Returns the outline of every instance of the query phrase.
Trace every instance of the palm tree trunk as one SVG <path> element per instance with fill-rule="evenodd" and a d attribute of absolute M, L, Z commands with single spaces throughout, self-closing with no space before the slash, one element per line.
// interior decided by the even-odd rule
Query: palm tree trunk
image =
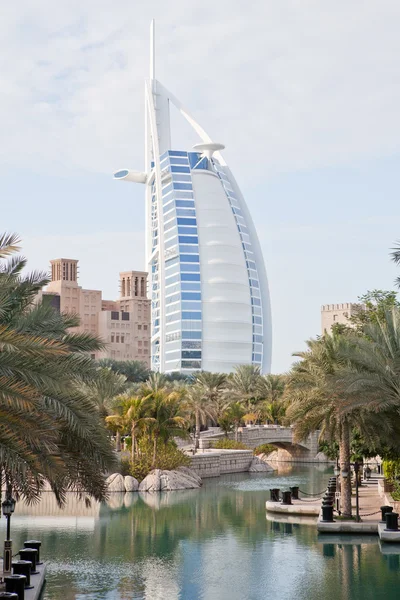
<path fill-rule="evenodd" d="M 135 459 L 136 444 L 135 427 L 135 423 L 132 423 L 131 430 L 131 462 L 134 463 Z"/>
<path fill-rule="evenodd" d="M 121 452 L 121 434 L 119 430 L 117 430 L 116 433 L 116 452 Z"/>
<path fill-rule="evenodd" d="M 342 512 L 344 517 L 351 517 L 352 513 L 351 498 L 351 484 L 350 461 L 350 429 L 347 420 L 344 420 L 341 425 L 340 431 L 339 450 L 339 459 L 341 472 L 347 472 L 347 477 L 343 477 L 341 473 L 341 502 Z"/>
<path fill-rule="evenodd" d="M 155 468 L 156 459 L 157 451 L 157 436 L 158 435 L 154 434 L 153 452 L 153 454 L 152 467 Z"/>
<path fill-rule="evenodd" d="M 196 410 L 195 415 L 195 440 L 194 451 L 195 455 L 199 446 L 200 428 L 200 417 L 199 412 L 200 411 Z"/>
<path fill-rule="evenodd" d="M 238 425 L 236 422 L 235 427 L 235 441 L 238 442 Z"/>

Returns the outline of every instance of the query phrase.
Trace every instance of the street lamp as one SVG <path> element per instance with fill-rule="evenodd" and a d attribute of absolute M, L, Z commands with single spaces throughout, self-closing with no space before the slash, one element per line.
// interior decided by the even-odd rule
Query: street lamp
<path fill-rule="evenodd" d="M 3 567 L 3 575 L 7 576 L 11 574 L 12 560 L 12 541 L 10 538 L 10 526 L 11 516 L 14 512 L 16 503 L 15 499 L 11 497 L 7 497 L 2 503 L 2 514 L 6 517 L 7 521 L 6 539 L 4 542 Z"/>

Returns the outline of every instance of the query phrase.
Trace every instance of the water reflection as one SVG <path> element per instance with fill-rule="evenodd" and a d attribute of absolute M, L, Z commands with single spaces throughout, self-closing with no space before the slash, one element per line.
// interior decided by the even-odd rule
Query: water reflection
<path fill-rule="evenodd" d="M 61 513 L 49 496 L 37 507 L 18 507 L 12 523 L 13 537 L 18 548 L 26 538 L 42 539 L 44 556 L 50 557 L 48 581 L 45 600 L 100 599 L 193 600 L 263 600 L 270 596 L 280 600 L 326 600 L 382 598 L 391 600 L 398 597 L 397 587 L 399 556 L 395 554 L 382 555 L 376 537 L 318 536 L 314 527 L 300 519 L 278 515 L 266 517 L 265 502 L 269 497 L 269 488 L 299 484 L 302 490 L 314 493 L 322 489 L 330 474 L 326 469 L 304 468 L 290 469 L 286 466 L 273 475 L 233 475 L 206 482 L 202 489 L 158 494 L 115 494 L 106 505 L 93 504 L 89 508 L 71 497 L 66 513 Z"/>

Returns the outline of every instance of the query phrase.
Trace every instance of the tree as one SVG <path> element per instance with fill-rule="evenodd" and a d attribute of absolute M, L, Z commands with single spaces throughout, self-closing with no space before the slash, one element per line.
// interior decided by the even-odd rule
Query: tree
<path fill-rule="evenodd" d="M 150 425 L 152 422 L 150 415 L 150 408 L 151 404 L 148 397 L 136 397 L 126 393 L 118 398 L 116 402 L 117 413 L 106 417 L 106 422 L 120 431 L 129 431 L 131 436 L 131 459 L 133 464 L 135 458 L 137 449 L 136 442 L 137 435 L 142 428 L 146 425 Z"/>
<path fill-rule="evenodd" d="M 229 404 L 224 394 L 227 382 L 227 377 L 225 374 L 217 373 L 212 373 L 205 371 L 201 371 L 193 377 L 194 384 L 201 390 L 204 397 L 212 407 L 212 415 L 209 419 L 214 420 L 221 416 L 227 408 Z"/>
<path fill-rule="evenodd" d="M 254 365 L 240 365 L 235 367 L 234 372 L 228 377 L 227 381 L 226 396 L 230 401 L 244 403 L 248 412 L 251 412 L 259 400 L 259 395 L 258 391 L 261 374 L 259 367 Z"/>
<path fill-rule="evenodd" d="M 185 396 L 185 407 L 191 419 L 194 420 L 195 426 L 195 437 L 194 452 L 196 453 L 199 445 L 200 431 L 201 425 L 205 425 L 207 421 L 207 418 L 212 419 L 216 418 L 216 413 L 215 406 L 207 395 L 204 387 L 198 384 L 193 385 L 188 387 Z"/>
<path fill-rule="evenodd" d="M 233 402 L 229 407 L 224 416 L 225 419 L 232 424 L 235 434 L 235 441 L 238 442 L 238 429 L 242 422 L 246 412 L 243 407 L 242 403 L 238 402 Z"/>
<path fill-rule="evenodd" d="M 140 383 L 146 381 L 151 373 L 146 365 L 146 364 L 140 361 L 119 361 L 109 358 L 101 359 L 98 364 L 101 367 L 109 368 L 116 373 L 124 375 L 129 383 Z"/>
<path fill-rule="evenodd" d="M 175 437 L 185 438 L 189 436 L 187 431 L 188 421 L 187 416 L 184 411 L 184 407 L 182 403 L 182 392 L 178 391 L 171 391 L 166 388 L 160 388 L 146 396 L 151 403 L 150 414 L 148 421 L 149 427 L 153 442 L 153 457 L 152 466 L 154 467 L 156 462 L 157 450 L 158 444 L 160 440 L 164 443 Z"/>
<path fill-rule="evenodd" d="M 47 479 L 61 505 L 67 490 L 84 491 L 100 501 L 105 497 L 106 487 L 104 473 L 114 465 L 114 458 L 105 427 L 93 402 L 82 394 L 79 388 L 82 381 L 89 383 L 97 379 L 95 364 L 89 353 L 102 348 L 102 343 L 96 337 L 83 333 L 69 333 L 69 329 L 79 324 L 78 317 L 57 313 L 46 300 L 38 300 L 39 293 L 48 280 L 44 273 L 21 274 L 27 262 L 24 258 L 12 256 L 18 249 L 17 236 L 4 234 L 0 239 L 0 305 L 0 465 L 2 484 L 6 480 L 16 493 L 30 500 L 37 498 Z"/>
<path fill-rule="evenodd" d="M 99 367 L 97 370 L 97 377 L 89 383 L 82 382 L 81 391 L 98 406 L 99 413 L 102 418 L 105 418 L 110 412 L 112 401 L 126 389 L 126 377 L 118 372 L 114 372 L 111 368 Z"/>
<path fill-rule="evenodd" d="M 285 407 L 282 401 L 282 397 L 285 389 L 285 378 L 281 375 L 268 374 L 260 377 L 257 383 L 257 388 L 258 396 L 263 399 L 261 400 L 259 413 L 260 417 L 274 423 L 281 423 L 285 415 Z"/>
<path fill-rule="evenodd" d="M 390 254 L 392 260 L 396 265 L 400 265 L 400 241 L 397 241 L 395 247 L 391 249 L 394 251 Z M 395 281 L 397 287 L 400 287 L 400 277 L 397 277 Z"/>
<path fill-rule="evenodd" d="M 337 372 L 346 365 L 346 361 L 342 357 L 342 346 L 346 344 L 346 336 L 332 336 L 326 335 L 322 338 L 317 340 L 307 340 L 307 351 L 295 353 L 301 360 L 295 363 L 289 375 L 285 395 L 288 402 L 287 417 L 294 426 L 294 441 L 301 441 L 314 431 L 321 430 L 320 439 L 330 442 L 338 439 L 341 470 L 350 472 L 350 426 L 348 415 L 340 411 L 342 399 L 336 392 L 331 380 Z M 345 516 L 351 516 L 351 486 L 350 477 L 342 478 L 341 484 L 343 512 Z"/>

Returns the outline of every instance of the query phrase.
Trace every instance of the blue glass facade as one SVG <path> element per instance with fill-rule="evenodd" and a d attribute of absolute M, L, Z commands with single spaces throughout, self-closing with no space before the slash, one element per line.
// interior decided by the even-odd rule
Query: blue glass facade
<path fill-rule="evenodd" d="M 152 262 L 152 318 L 153 322 L 152 367 L 158 371 L 160 364 L 159 340 L 156 338 L 160 328 L 160 302 L 161 294 L 159 276 L 159 260 L 164 260 L 165 296 L 165 345 L 164 352 L 166 373 L 177 370 L 202 370 L 202 312 L 201 271 L 196 211 L 191 172 L 198 169 L 211 171 L 219 177 L 234 217 L 242 245 L 246 266 L 251 300 L 252 320 L 252 363 L 261 367 L 263 359 L 263 325 L 260 283 L 252 245 L 245 218 L 241 206 L 226 172 L 216 159 L 209 159 L 196 152 L 166 151 L 160 158 L 163 213 L 162 217 L 164 233 L 164 255 L 157 253 Z M 152 192 L 152 249 L 154 250 L 159 242 L 159 224 L 155 188 L 153 183 Z"/>
<path fill-rule="evenodd" d="M 165 329 L 166 333 L 165 344 L 165 371 L 186 370 L 200 370 L 202 365 L 202 331 L 201 322 L 202 318 L 199 251 L 196 212 L 192 186 L 191 171 L 193 160 L 190 153 L 177 151 L 168 151 L 160 157 L 162 184 L 163 218 L 165 257 Z"/>

